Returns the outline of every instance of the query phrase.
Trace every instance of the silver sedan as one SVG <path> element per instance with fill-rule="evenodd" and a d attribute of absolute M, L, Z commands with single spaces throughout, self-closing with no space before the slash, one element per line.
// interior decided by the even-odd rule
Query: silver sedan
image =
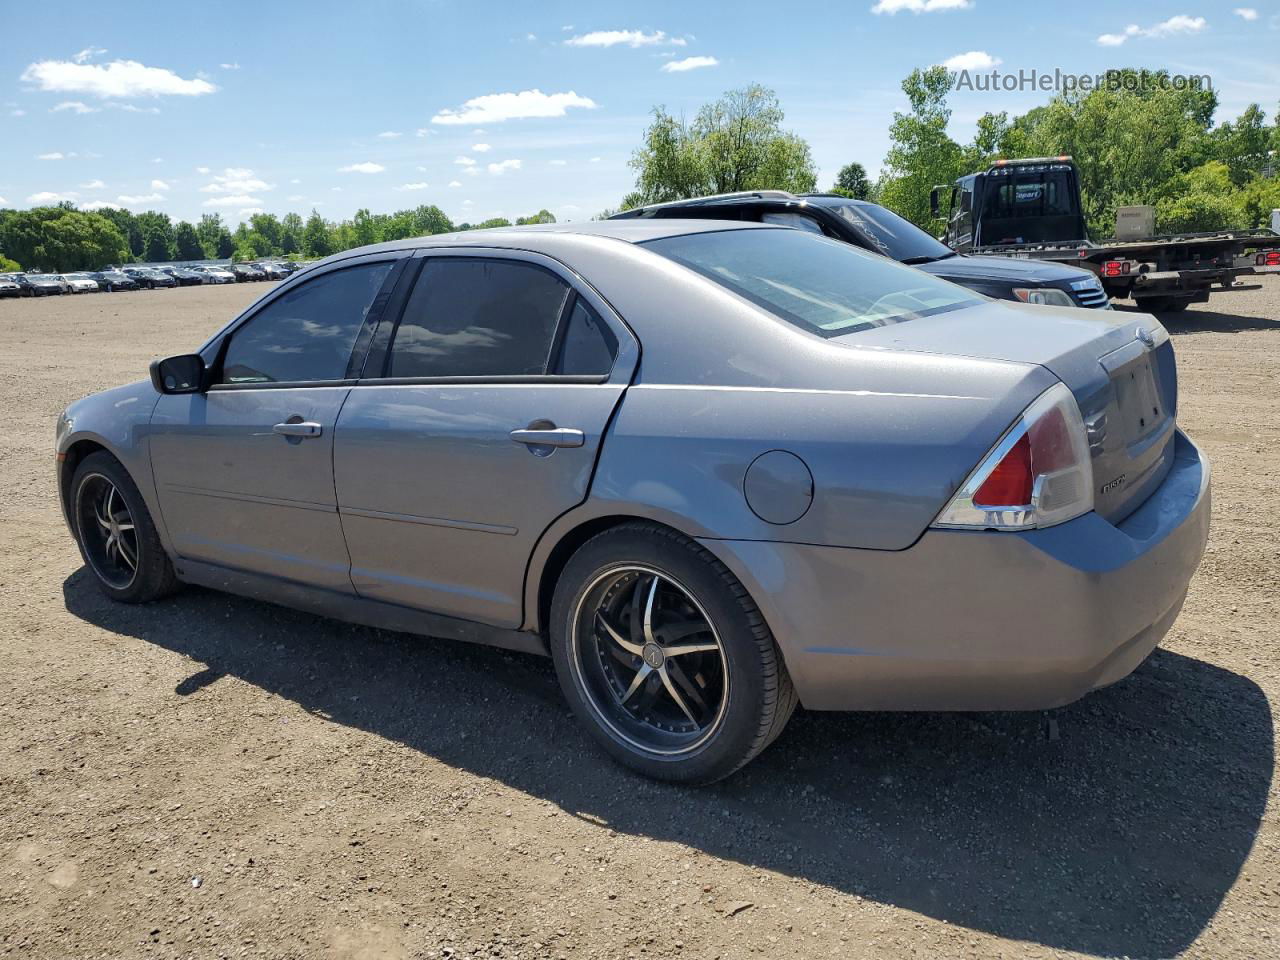
<path fill-rule="evenodd" d="M 551 655 L 568 702 L 597 741 L 618 760 L 652 777 L 703 784 L 733 773 L 777 737 L 798 702 L 814 710 L 1049 709 L 1125 677 L 1152 651 L 1177 615 L 1208 536 L 1207 462 L 1176 425 L 1177 379 L 1169 335 L 1151 316 L 1005 304 L 827 238 L 783 228 L 712 221 L 632 220 L 443 235 L 348 251 L 291 276 L 193 353 L 153 363 L 149 379 L 77 401 L 59 418 L 56 447 L 61 504 L 87 566 L 109 597 L 140 603 L 191 582 L 377 626 Z"/>

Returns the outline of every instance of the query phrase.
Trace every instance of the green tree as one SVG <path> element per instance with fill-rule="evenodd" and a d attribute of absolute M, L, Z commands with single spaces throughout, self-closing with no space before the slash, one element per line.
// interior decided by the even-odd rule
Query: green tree
<path fill-rule="evenodd" d="M 129 253 L 125 239 L 112 221 L 96 212 L 85 212 L 63 207 L 41 207 L 15 213 L 6 217 L 0 230 L 0 247 L 8 257 L 32 268 L 61 272 L 100 268 L 109 264 L 128 261 Z"/>
<path fill-rule="evenodd" d="M 132 212 L 125 209 L 102 208 L 98 213 L 115 224 L 122 236 L 126 239 L 129 249 L 130 255 L 123 258 L 121 262 L 127 262 L 141 258 L 144 250 L 144 244 L 141 230 L 137 218 Z"/>
<path fill-rule="evenodd" d="M 1158 233 L 1173 233 L 1245 228 L 1249 226 L 1244 194 L 1236 189 L 1227 163 L 1215 159 L 1173 179 L 1165 189 L 1165 195 L 1156 202 L 1156 229 Z"/>
<path fill-rule="evenodd" d="M 911 107 L 908 113 L 894 112 L 890 131 L 890 145 L 878 191 L 879 201 L 924 229 L 933 229 L 933 220 L 929 203 L 930 190 L 936 185 L 949 183 L 964 172 L 964 150 L 946 133 L 951 113 L 945 101 L 954 83 L 954 77 L 941 65 L 924 70 L 916 69 L 903 81 L 902 87 Z"/>
<path fill-rule="evenodd" d="M 852 162 L 839 169 L 832 191 L 853 199 L 866 200 L 870 196 L 871 186 L 864 166 L 856 162 Z"/>
<path fill-rule="evenodd" d="M 305 256 L 309 258 L 320 258 L 330 256 L 335 250 L 329 227 L 314 208 L 304 227 L 302 249 Z"/>
<path fill-rule="evenodd" d="M 22 269 L 19 263 L 0 254 L 0 272 L 17 272 Z"/>
<path fill-rule="evenodd" d="M 643 145 L 635 151 L 629 164 L 637 174 L 636 190 L 623 201 L 623 209 L 642 204 L 685 198 L 702 194 L 764 189 L 812 192 L 817 178 L 808 142 L 781 127 L 784 116 L 775 93 L 759 84 L 726 93 L 720 99 L 702 106 L 692 124 L 672 117 L 661 106 L 654 109 L 652 122 L 645 132 Z"/>
<path fill-rule="evenodd" d="M 143 250 L 141 255 L 146 262 L 161 262 L 173 260 L 175 256 L 175 239 L 173 226 L 168 215 L 157 211 L 147 211 L 136 216 L 143 240 Z"/>
<path fill-rule="evenodd" d="M 258 256 L 264 257 L 277 255 L 282 252 L 282 235 L 283 229 L 280 221 L 274 214 L 260 213 L 251 216 L 249 221 L 251 230 L 260 236 L 265 245 L 259 249 Z"/>
<path fill-rule="evenodd" d="M 281 219 L 281 225 L 280 248 L 282 253 L 287 256 L 295 255 L 301 252 L 304 223 L 300 215 L 291 211 Z"/>
<path fill-rule="evenodd" d="M 179 221 L 175 228 L 175 245 L 177 258 L 181 260 L 196 260 L 205 259 L 205 253 L 195 228 L 189 221 Z"/>
<path fill-rule="evenodd" d="M 517 218 L 516 225 L 547 224 L 553 224 L 557 222 L 555 216 L 549 211 L 544 208 L 536 214 L 526 217 Z"/>
<path fill-rule="evenodd" d="M 489 219 L 475 225 L 472 229 L 485 229 L 503 227 L 508 227 L 512 225 L 510 221 L 505 218 L 498 217 Z"/>
<path fill-rule="evenodd" d="M 207 258 L 218 258 L 222 256 L 218 251 L 221 234 L 226 228 L 219 213 L 204 213 L 195 228 L 198 238 Z"/>

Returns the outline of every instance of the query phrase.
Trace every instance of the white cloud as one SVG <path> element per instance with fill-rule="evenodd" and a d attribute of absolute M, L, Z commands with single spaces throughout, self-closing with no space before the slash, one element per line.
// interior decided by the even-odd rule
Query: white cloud
<path fill-rule="evenodd" d="M 395 188 L 398 191 L 415 191 L 427 189 L 430 185 L 426 182 L 414 182 L 410 183 L 405 183 Z"/>
<path fill-rule="evenodd" d="M 532 33 L 527 33 L 525 37 L 526 41 L 532 42 L 537 40 L 536 34 Z"/>
<path fill-rule="evenodd" d="M 701 68 L 713 67 L 719 65 L 718 59 L 712 56 L 694 56 L 679 60 L 673 60 L 666 63 L 660 68 L 662 72 L 684 72 Z"/>
<path fill-rule="evenodd" d="M 89 60 L 106 53 L 107 49 L 90 46 L 80 51 L 72 57 L 73 62 L 77 64 L 82 64 Z"/>
<path fill-rule="evenodd" d="M 263 213 L 263 208 L 259 207 L 248 207 L 250 208 L 245 208 L 238 211 L 238 216 L 244 218 Z"/>
<path fill-rule="evenodd" d="M 472 206 L 474 202 L 469 199 L 462 201 L 462 205 L 465 207 L 469 207 Z"/>
<path fill-rule="evenodd" d="M 594 156 L 588 159 L 590 163 L 597 163 L 601 162 L 602 157 Z"/>
<path fill-rule="evenodd" d="M 1163 38 L 1177 34 L 1198 33 L 1206 27 L 1207 21 L 1202 17 L 1192 17 L 1184 15 L 1176 15 L 1149 28 L 1142 28 L 1135 24 L 1128 24 L 1121 33 L 1099 35 L 1096 42 L 1102 46 L 1114 47 L 1122 45 L 1131 37 Z"/>
<path fill-rule="evenodd" d="M 428 128 L 418 128 L 415 132 L 415 136 L 420 138 L 428 136 L 436 133 Z"/>
<path fill-rule="evenodd" d="M 219 88 L 202 78 L 184 79 L 169 69 L 146 66 L 136 61 L 118 60 L 105 65 L 53 60 L 46 60 L 30 64 L 20 77 L 21 81 L 47 92 L 80 93 L 105 98 L 123 98 L 166 95 L 195 96 L 211 94 Z"/>
<path fill-rule="evenodd" d="M 302 181 L 298 178 L 293 178 L 289 181 L 291 185 L 292 184 L 296 185 L 301 183 Z"/>
<path fill-rule="evenodd" d="M 339 186 L 335 186 L 330 188 L 332 192 L 343 192 L 343 188 Z"/>
<path fill-rule="evenodd" d="M 276 185 L 264 181 L 256 176 L 250 168 L 225 168 L 222 174 L 215 174 L 211 182 L 199 188 L 200 192 L 210 193 L 243 195 L 256 192 L 274 190 Z"/>
<path fill-rule="evenodd" d="M 156 179 L 152 179 L 150 185 L 152 190 L 163 191 L 167 191 L 171 188 L 168 183 L 162 180 Z"/>
<path fill-rule="evenodd" d="M 483 153 L 489 152 L 492 149 L 490 144 L 485 143 L 476 143 L 471 146 L 472 152 Z"/>
<path fill-rule="evenodd" d="M 965 53 L 957 54 L 942 62 L 942 64 L 948 71 L 955 72 L 994 68 L 1003 62 L 1001 58 L 992 55 L 984 51 L 970 51 Z"/>
<path fill-rule="evenodd" d="M 485 95 L 467 100 L 459 110 L 442 109 L 430 120 L 434 124 L 449 125 L 503 122 L 512 119 L 557 117 L 564 116 L 568 109 L 575 107 L 591 109 L 597 106 L 595 102 L 572 91 L 544 95 L 538 88 L 514 93 L 502 93 Z"/>
<path fill-rule="evenodd" d="M 300 194 L 296 194 L 286 197 L 287 201 L 292 203 L 301 202 L 305 199 L 305 196 Z"/>
<path fill-rule="evenodd" d="M 384 171 L 385 167 L 378 163 L 366 161 L 352 164 L 339 168 L 337 172 L 346 173 L 376 174 Z"/>
<path fill-rule="evenodd" d="M 155 157 L 150 161 L 154 164 L 161 164 L 165 162 L 163 157 Z"/>
<path fill-rule="evenodd" d="M 487 164 L 488 172 L 492 175 L 499 176 L 508 171 L 521 169 L 522 163 L 520 159 L 513 158 L 499 162 Z"/>
<path fill-rule="evenodd" d="M 871 9 L 871 13 L 894 15 L 899 12 L 906 11 L 916 14 L 958 9 L 968 9 L 972 7 L 971 0 L 879 0 Z"/>
<path fill-rule="evenodd" d="M 13 117 L 21 117 L 26 115 L 26 111 L 19 108 L 15 108 L 10 111 L 10 115 Z"/>
<path fill-rule="evenodd" d="M 683 46 L 687 43 L 683 38 L 670 37 L 660 30 L 645 34 L 642 30 L 609 30 L 607 31 L 595 31 L 572 37 L 564 41 L 565 45 L 581 47 L 593 47 L 606 48 L 623 44 L 633 48 L 657 45 L 672 45 Z"/>
<path fill-rule="evenodd" d="M 475 165 L 476 161 L 472 158 L 464 155 L 456 156 L 453 164 L 468 167 Z"/>
<path fill-rule="evenodd" d="M 1259 15 L 1257 10 L 1253 8 L 1235 8 L 1233 12 L 1237 16 L 1246 21 L 1253 21 L 1257 20 Z"/>
<path fill-rule="evenodd" d="M 129 206 L 160 202 L 164 201 L 166 198 L 160 194 L 154 192 L 150 194 L 133 196 L 127 195 L 121 195 L 117 197 L 119 203 Z"/>
<path fill-rule="evenodd" d="M 7 205 L 8 201 L 4 198 L 0 196 L 0 206 Z"/>
<path fill-rule="evenodd" d="M 248 195 L 233 195 L 227 196 L 211 197 L 203 202 L 203 206 L 210 207 L 238 207 L 242 208 L 248 206 L 261 205 L 263 201 L 258 198 Z"/>
<path fill-rule="evenodd" d="M 47 204 L 54 204 L 66 201 L 74 201 L 78 195 L 73 192 L 64 193 L 50 192 L 40 192 L 29 195 L 26 199 L 27 203 L 36 205 Z"/>
<path fill-rule="evenodd" d="M 231 71 L 242 69 L 238 62 L 232 62 L 228 63 L 222 63 L 219 65 L 221 69 Z"/>
<path fill-rule="evenodd" d="M 105 187 L 105 183 L 100 179 L 95 179 L 80 185 L 82 189 L 100 189 Z"/>
<path fill-rule="evenodd" d="M 563 159 L 554 159 L 548 162 L 550 165 L 559 166 L 563 166 L 567 165 L 567 161 Z"/>
<path fill-rule="evenodd" d="M 462 186 L 461 182 L 457 180 L 453 180 L 447 185 L 451 188 L 457 188 Z"/>
<path fill-rule="evenodd" d="M 158 107 L 146 107 L 148 108 L 139 107 L 133 104 L 125 103 L 108 102 L 106 106 L 113 109 L 118 109 L 127 112 L 135 113 L 158 114 L 161 112 Z"/>
<path fill-rule="evenodd" d="M 380 138 L 385 139 L 395 139 L 401 137 L 402 133 L 398 131 L 384 131 L 376 135 Z"/>
<path fill-rule="evenodd" d="M 80 209 L 91 212 L 104 209 L 108 209 L 119 210 L 124 209 L 121 205 L 105 201 L 95 200 L 80 205 Z"/>
<path fill-rule="evenodd" d="M 62 112 L 71 111 L 79 115 L 99 112 L 101 108 L 91 107 L 79 101 L 63 101 L 50 109 L 50 112 Z"/>
<path fill-rule="evenodd" d="M 206 175 L 210 173 L 210 168 L 206 166 L 202 166 L 195 168 L 195 172 L 202 175 Z"/>
<path fill-rule="evenodd" d="M 64 159 L 64 154 L 56 151 L 43 154 L 37 155 L 35 159 L 51 161 Z"/>

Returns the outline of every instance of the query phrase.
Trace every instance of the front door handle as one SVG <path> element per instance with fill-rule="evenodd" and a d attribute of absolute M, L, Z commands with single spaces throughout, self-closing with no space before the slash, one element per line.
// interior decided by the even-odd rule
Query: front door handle
<path fill-rule="evenodd" d="M 314 438 L 322 435 L 322 425 L 315 422 L 290 420 L 286 422 L 275 424 L 272 429 L 275 434 L 287 437 Z"/>
<path fill-rule="evenodd" d="M 532 446 L 555 447 L 582 447 L 585 442 L 585 436 L 582 430 L 567 428 L 550 427 L 552 428 L 529 428 L 513 430 L 509 434 L 511 441 Z"/>

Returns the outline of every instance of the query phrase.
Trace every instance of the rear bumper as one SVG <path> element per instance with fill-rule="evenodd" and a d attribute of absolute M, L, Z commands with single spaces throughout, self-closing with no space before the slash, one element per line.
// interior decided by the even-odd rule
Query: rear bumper
<path fill-rule="evenodd" d="M 813 710 L 1021 710 L 1057 707 L 1125 677 L 1149 655 L 1176 619 L 1207 540 L 1210 509 L 1209 465 L 1197 448 L 1180 432 L 1176 435 L 1174 465 L 1165 481 L 1137 511 L 1115 526 L 1094 513 L 1046 530 L 1012 533 L 930 530 L 910 549 L 894 552 L 750 541 L 702 541 L 735 572 L 756 600 L 779 643 L 803 704 Z"/>

